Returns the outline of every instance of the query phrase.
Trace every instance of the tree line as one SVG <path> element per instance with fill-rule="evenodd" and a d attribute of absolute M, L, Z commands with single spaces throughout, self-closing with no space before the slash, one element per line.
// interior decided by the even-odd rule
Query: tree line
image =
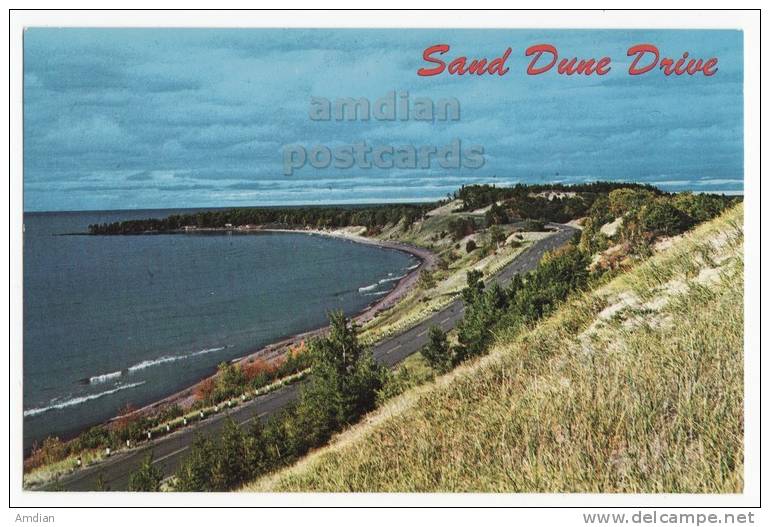
<path fill-rule="evenodd" d="M 420 204 L 390 204 L 374 206 L 328 207 L 241 208 L 201 211 L 185 214 L 174 214 L 164 218 L 150 218 L 89 225 L 89 233 L 102 235 L 174 232 L 190 228 L 214 229 L 245 225 L 283 227 L 309 227 L 323 229 L 337 228 L 349 226 L 364 226 L 371 230 L 401 223 L 406 227 L 410 226 L 424 215 L 434 205 Z"/>
<path fill-rule="evenodd" d="M 714 218 L 731 206 L 743 199 L 741 196 L 730 196 L 711 194 L 696 194 L 689 192 L 670 194 L 660 194 L 645 188 L 624 188 L 615 190 L 596 198 L 587 212 L 580 243 L 584 251 L 591 252 L 601 251 L 618 242 L 627 246 L 627 253 L 645 255 L 650 252 L 652 243 L 659 237 L 676 235 L 684 232 L 697 224 Z M 611 236 L 602 232 L 602 226 L 622 218 L 617 234 Z"/>

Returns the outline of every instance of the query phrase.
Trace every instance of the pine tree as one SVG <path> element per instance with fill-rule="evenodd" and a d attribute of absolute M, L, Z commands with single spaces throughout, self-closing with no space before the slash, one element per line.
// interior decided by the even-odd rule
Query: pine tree
<path fill-rule="evenodd" d="M 422 354 L 433 369 L 441 373 L 444 373 L 450 370 L 453 362 L 451 350 L 448 341 L 447 336 L 440 327 L 433 325 L 429 331 L 429 343 L 422 349 Z"/>
<path fill-rule="evenodd" d="M 188 456 L 176 472 L 175 490 L 191 492 L 213 491 L 212 478 L 212 463 L 215 452 L 214 444 L 210 440 L 198 434 L 193 441 Z"/>
<path fill-rule="evenodd" d="M 364 413 L 375 407 L 377 390 L 381 389 L 386 373 L 383 367 L 375 362 L 370 350 L 359 343 L 356 327 L 345 318 L 341 311 L 330 314 L 330 330 L 328 335 L 313 342 L 310 346 L 313 360 L 310 382 L 303 389 L 296 411 L 296 427 L 303 432 L 295 449 L 297 453 L 325 442 L 338 428 L 354 421 Z"/>
<path fill-rule="evenodd" d="M 153 457 L 151 452 L 144 459 L 138 470 L 129 477 L 128 491 L 155 492 L 160 491 L 161 483 L 163 475 L 160 469 L 156 468 L 153 464 Z"/>
<path fill-rule="evenodd" d="M 246 480 L 248 475 L 247 462 L 246 439 L 245 435 L 235 421 L 228 417 L 225 421 L 221 436 L 220 442 L 214 450 L 215 454 L 212 461 L 211 476 L 212 485 L 215 490 L 222 491 L 229 490 L 242 483 Z"/>

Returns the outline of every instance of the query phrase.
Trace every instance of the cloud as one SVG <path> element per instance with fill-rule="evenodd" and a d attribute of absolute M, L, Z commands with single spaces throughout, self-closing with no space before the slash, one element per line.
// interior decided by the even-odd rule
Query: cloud
<path fill-rule="evenodd" d="M 686 181 L 694 189 L 701 180 L 720 181 L 707 187 L 739 190 L 742 173 L 742 35 L 733 31 L 334 30 L 88 29 L 31 28 L 25 32 L 24 111 L 25 208 L 40 210 L 124 206 L 215 206 L 226 204 L 375 200 L 439 197 L 464 182 L 578 180 L 587 178 Z M 443 146 L 453 139 L 485 146 L 485 167 L 457 172 L 434 170 L 411 174 L 396 170 L 316 170 L 304 168 L 289 179 L 281 174 L 284 145 L 403 144 Z M 380 98 L 390 91 L 409 91 L 411 97 L 458 98 L 462 109 L 460 122 L 312 122 L 308 117 L 310 96 Z M 712 78 L 668 78 L 657 73 L 634 78 L 624 74 L 626 47 L 641 41 L 656 42 L 662 51 L 672 55 L 686 49 L 693 55 L 719 55 L 720 72 Z M 423 48 L 442 41 L 452 45 L 449 55 L 495 56 L 511 46 L 510 73 L 504 77 L 417 77 Z M 612 53 L 614 69 L 606 78 L 566 78 L 555 75 L 527 76 L 523 50 L 533 42 L 552 41 L 566 57 Z"/>

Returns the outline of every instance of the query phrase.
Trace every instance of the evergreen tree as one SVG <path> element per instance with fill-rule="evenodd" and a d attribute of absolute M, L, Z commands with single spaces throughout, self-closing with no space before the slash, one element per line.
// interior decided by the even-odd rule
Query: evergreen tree
<path fill-rule="evenodd" d="M 211 484 L 216 491 L 225 491 L 231 489 L 245 481 L 248 475 L 247 458 L 247 448 L 246 437 L 244 433 L 234 420 L 228 417 L 225 421 L 219 443 L 215 449 L 211 465 Z"/>
<path fill-rule="evenodd" d="M 152 454 L 148 454 L 142 462 L 138 470 L 129 477 L 128 491 L 155 492 L 160 491 L 161 483 L 163 476 L 161 470 L 157 468 L 153 465 L 153 458 Z"/>
<path fill-rule="evenodd" d="M 191 492 L 211 491 L 215 490 L 212 484 L 212 461 L 215 455 L 215 447 L 212 441 L 202 436 L 197 435 L 193 442 L 188 455 L 176 473 L 175 490 Z"/>
<path fill-rule="evenodd" d="M 360 344 L 357 335 L 357 328 L 348 322 L 341 311 L 330 314 L 330 330 L 328 335 L 311 343 L 313 362 L 309 384 L 303 388 L 296 412 L 297 418 L 297 425 L 303 432 L 306 442 L 304 447 L 309 448 L 320 444 L 329 438 L 332 433 L 341 427 L 354 421 L 362 414 L 374 408 L 376 400 L 376 393 L 382 386 L 387 371 L 375 362 L 370 350 Z"/>
<path fill-rule="evenodd" d="M 440 327 L 433 325 L 429 331 L 429 343 L 422 349 L 422 354 L 433 369 L 441 373 L 445 373 L 451 369 L 453 363 L 452 352 L 446 335 Z"/>
<path fill-rule="evenodd" d="M 257 417 L 253 422 L 246 437 L 246 464 L 250 477 L 256 477 L 266 472 L 270 467 L 270 459 L 263 425 L 261 420 Z"/>

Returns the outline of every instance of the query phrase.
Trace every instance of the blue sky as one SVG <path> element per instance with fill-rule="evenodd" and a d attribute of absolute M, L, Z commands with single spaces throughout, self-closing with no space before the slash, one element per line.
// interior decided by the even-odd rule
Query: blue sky
<path fill-rule="evenodd" d="M 464 184 L 604 180 L 628 180 L 654 183 L 668 190 L 743 191 L 742 35 L 739 31 L 451 30 L 261 30 L 81 29 L 30 28 L 24 38 L 24 174 L 25 210 L 78 210 L 434 200 Z M 440 147 L 455 139 L 484 146 L 485 165 L 478 169 L 393 169 L 302 169 L 287 177 L 282 169 L 283 150 L 289 144 L 336 146 L 364 141 L 372 145 L 433 145 Z M 408 92 L 411 99 L 457 97 L 461 106 L 460 122 L 319 122 L 309 119 L 310 98 L 366 97 L 373 101 L 392 91 Z M 713 77 L 666 77 L 657 70 L 635 78 L 627 74 L 626 48 L 638 43 L 654 43 L 664 56 L 719 57 L 719 71 Z M 447 56 L 495 57 L 511 46 L 505 77 L 418 76 L 424 48 L 440 42 L 452 46 Z M 524 49 L 538 43 L 553 43 L 563 56 L 612 57 L 612 71 L 604 77 L 527 76 Z"/>

